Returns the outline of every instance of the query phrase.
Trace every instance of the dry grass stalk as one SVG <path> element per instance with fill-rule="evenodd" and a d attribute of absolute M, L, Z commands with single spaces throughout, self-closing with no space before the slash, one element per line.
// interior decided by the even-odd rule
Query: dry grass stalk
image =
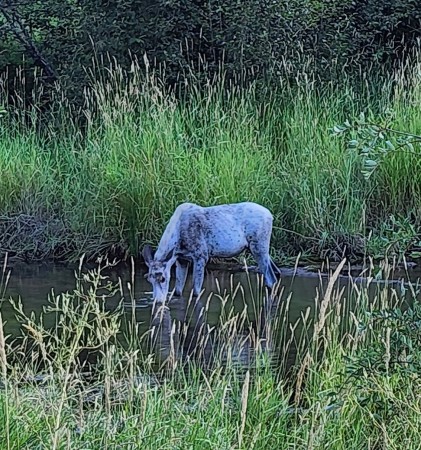
<path fill-rule="evenodd" d="M 307 370 L 314 360 L 313 355 L 317 354 L 319 336 L 321 331 L 325 326 L 328 307 L 332 296 L 332 292 L 335 284 L 347 259 L 343 259 L 336 269 L 329 281 L 324 297 L 320 305 L 319 317 L 314 326 L 313 341 L 306 354 L 297 375 L 296 391 L 294 398 L 295 403 L 299 404 L 301 397 L 302 387 Z"/>
<path fill-rule="evenodd" d="M 320 305 L 320 309 L 318 321 L 315 323 L 314 330 L 313 338 L 315 342 L 317 342 L 319 334 L 324 327 L 326 319 L 327 311 L 330 301 L 332 297 L 332 292 L 335 284 L 346 261 L 346 259 L 343 259 L 336 269 L 329 281 L 324 297 Z"/>
<path fill-rule="evenodd" d="M 241 400 L 242 407 L 241 408 L 241 423 L 239 433 L 239 442 L 238 444 L 239 450 L 242 446 L 243 436 L 245 427 L 247 412 L 247 408 L 249 392 L 250 378 L 250 372 L 248 371 L 247 370 L 243 386 Z"/>
<path fill-rule="evenodd" d="M 4 383 L 6 383 L 7 371 L 7 366 L 6 349 L 4 333 L 2 316 L 0 312 L 0 369 Z"/>

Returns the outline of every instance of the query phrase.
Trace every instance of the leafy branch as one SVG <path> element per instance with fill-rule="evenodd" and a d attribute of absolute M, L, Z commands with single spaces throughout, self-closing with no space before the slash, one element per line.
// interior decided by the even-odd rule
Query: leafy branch
<path fill-rule="evenodd" d="M 421 136 L 415 134 L 394 129 L 387 124 L 385 125 L 378 124 L 366 119 L 365 114 L 361 113 L 359 117 L 351 123 L 348 119 L 344 124 L 334 126 L 333 131 L 334 135 L 339 136 L 345 136 L 349 137 L 348 144 L 349 151 L 356 151 L 362 159 L 362 173 L 367 180 L 385 158 L 392 153 L 405 152 L 413 154 L 417 156 L 421 156 Z"/>

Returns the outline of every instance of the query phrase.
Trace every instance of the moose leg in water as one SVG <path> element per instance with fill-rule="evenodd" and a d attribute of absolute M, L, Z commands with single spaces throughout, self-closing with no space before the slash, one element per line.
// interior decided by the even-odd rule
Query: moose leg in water
<path fill-rule="evenodd" d="M 181 296 L 186 282 L 188 271 L 189 266 L 189 262 L 186 260 L 181 259 L 183 258 L 178 258 L 176 262 L 176 274 L 175 295 L 177 296 Z"/>
<path fill-rule="evenodd" d="M 263 274 L 265 283 L 271 289 L 277 280 L 271 264 L 271 260 L 269 256 L 269 242 L 260 241 L 252 240 L 249 245 L 250 250 L 257 263 L 259 272 Z"/>
<path fill-rule="evenodd" d="M 203 285 L 204 278 L 205 272 L 205 268 L 207 261 L 205 258 L 198 258 L 194 260 L 193 267 L 193 295 L 198 297 L 200 293 Z"/>

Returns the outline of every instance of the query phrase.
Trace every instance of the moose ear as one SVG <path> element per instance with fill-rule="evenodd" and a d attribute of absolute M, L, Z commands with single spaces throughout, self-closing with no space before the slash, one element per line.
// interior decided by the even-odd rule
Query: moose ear
<path fill-rule="evenodd" d="M 153 259 L 153 254 L 152 249 L 150 245 L 145 245 L 142 252 L 142 255 L 146 264 L 147 265 L 149 266 Z"/>

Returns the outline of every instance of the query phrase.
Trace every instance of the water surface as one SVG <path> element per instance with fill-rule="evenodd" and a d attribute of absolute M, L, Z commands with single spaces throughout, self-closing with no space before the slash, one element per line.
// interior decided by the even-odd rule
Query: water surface
<path fill-rule="evenodd" d="M 243 326 L 246 330 L 238 330 L 245 359 L 250 358 L 251 344 L 247 345 L 246 331 L 250 333 L 254 326 L 257 334 L 262 334 L 265 327 L 260 323 L 264 321 L 265 325 L 279 313 L 279 305 L 288 303 L 288 322 L 293 324 L 305 314 L 313 315 L 315 300 L 323 298 L 328 279 L 316 275 L 310 276 L 295 276 L 289 271 L 282 277 L 275 309 L 265 310 L 263 290 L 259 288 L 259 276 L 253 272 L 233 272 L 226 270 L 208 270 L 204 284 L 205 291 L 200 299 L 191 301 L 188 297 L 191 287 L 191 278 L 186 282 L 185 297 L 172 299 L 165 307 L 160 308 L 151 301 L 151 287 L 144 277 L 146 267 L 138 266 L 134 273 L 129 266 L 120 266 L 105 270 L 109 277 L 123 288 L 123 294 L 107 300 L 109 309 L 113 309 L 122 303 L 127 321 L 134 317 L 141 332 L 154 331 L 156 352 L 158 346 L 164 358 L 168 355 L 174 345 L 181 348 L 181 353 L 194 354 L 194 347 L 207 345 L 211 347 L 215 344 L 215 338 L 203 341 L 205 330 L 214 330 L 222 326 L 225 315 L 228 319 L 234 314 L 244 312 L 247 319 Z M 10 278 L 5 289 L 1 309 L 6 334 L 13 336 L 21 334 L 20 326 L 15 316 L 15 311 L 7 298 L 20 299 L 27 315 L 33 313 L 38 317 L 46 305 L 48 297 L 52 295 L 56 296 L 63 292 L 72 292 L 75 288 L 75 268 L 46 264 L 40 265 L 20 265 L 11 269 Z M 335 292 L 342 290 L 342 302 L 355 296 L 355 286 L 360 286 L 364 279 L 355 285 L 347 277 L 343 277 L 335 284 Z M 394 273 L 393 278 L 416 280 L 421 273 L 413 269 L 410 273 L 404 272 Z M 378 289 L 384 289 L 384 285 L 372 283 L 369 292 L 374 297 Z M 47 316 L 44 321 L 48 327 L 53 324 L 54 316 Z M 173 339 L 184 329 L 182 342 Z M 399 291 L 399 284 L 394 284 L 392 288 Z M 278 350 L 271 348 L 272 353 Z M 208 354 L 212 353 L 209 347 Z"/>

